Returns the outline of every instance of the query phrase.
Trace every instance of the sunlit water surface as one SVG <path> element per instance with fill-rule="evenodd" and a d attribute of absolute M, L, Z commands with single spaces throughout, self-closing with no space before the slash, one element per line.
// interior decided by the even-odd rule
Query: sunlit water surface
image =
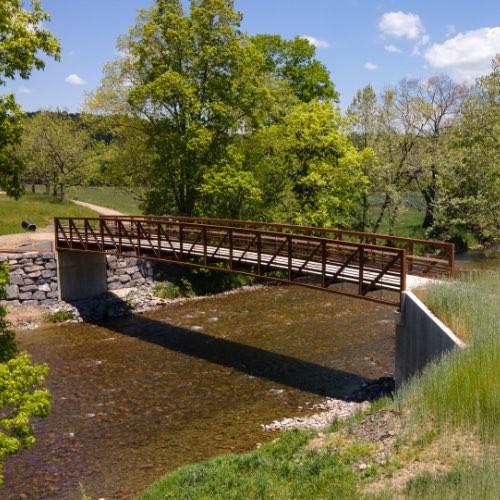
<path fill-rule="evenodd" d="M 263 431 L 261 426 L 276 419 L 312 413 L 311 407 L 326 396 L 343 397 L 366 380 L 393 374 L 395 308 L 297 287 L 272 287 L 168 305 L 156 311 L 94 325 L 89 324 L 45 326 L 33 331 L 21 331 L 18 335 L 22 348 L 30 352 L 37 362 L 47 362 L 52 370 L 47 384 L 52 394 L 52 408 L 48 418 L 36 422 L 36 446 L 8 459 L 5 468 L 6 484 L 0 488 L 0 498 L 6 499 L 79 499 L 84 493 L 94 498 L 132 498 L 160 476 L 176 467 L 224 453 L 251 450 L 259 443 L 273 439 L 275 434 Z"/>

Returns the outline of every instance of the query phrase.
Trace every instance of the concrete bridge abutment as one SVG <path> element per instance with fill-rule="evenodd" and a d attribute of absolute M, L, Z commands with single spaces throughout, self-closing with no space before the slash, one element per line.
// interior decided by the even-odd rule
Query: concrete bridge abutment
<path fill-rule="evenodd" d="M 72 301 L 90 298 L 107 292 L 107 278 L 106 255 L 97 253 L 66 251 L 61 250 L 56 253 L 59 297 L 59 300 L 68 301 Z"/>
<path fill-rule="evenodd" d="M 464 343 L 411 292 L 403 292 L 400 317 L 396 325 L 396 346 L 395 375 L 396 389 L 412 377 L 419 374 L 428 363 L 437 360 L 447 352 L 457 347 L 465 347 Z"/>

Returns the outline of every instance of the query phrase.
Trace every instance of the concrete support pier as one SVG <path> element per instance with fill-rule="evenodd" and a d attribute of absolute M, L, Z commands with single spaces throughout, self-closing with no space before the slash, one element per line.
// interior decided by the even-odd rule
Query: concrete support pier
<path fill-rule="evenodd" d="M 57 251 L 57 258 L 59 299 L 66 301 L 73 301 L 97 296 L 107 291 L 106 255 L 102 254 L 87 252 Z"/>
<path fill-rule="evenodd" d="M 448 351 L 456 347 L 464 347 L 464 343 L 445 325 L 411 292 L 403 292 L 400 317 L 396 327 L 396 347 L 395 376 L 396 388 L 414 375 L 418 374 L 428 363 L 438 358 Z"/>

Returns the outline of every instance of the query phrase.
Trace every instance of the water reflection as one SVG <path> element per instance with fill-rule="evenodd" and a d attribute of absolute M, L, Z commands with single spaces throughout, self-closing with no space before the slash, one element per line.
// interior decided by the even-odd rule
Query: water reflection
<path fill-rule="evenodd" d="M 36 360 L 49 362 L 51 369 L 49 384 L 53 398 L 52 414 L 36 426 L 37 444 L 33 449 L 9 459 L 6 468 L 6 485 L 0 488 L 0 498 L 17 499 L 23 493 L 29 498 L 81 498 L 81 490 L 95 498 L 130 498 L 164 473 L 182 464 L 204 459 L 222 453 L 252 449 L 259 442 L 274 438 L 273 434 L 262 432 L 261 425 L 283 417 L 304 414 L 324 395 L 342 397 L 368 378 L 375 378 L 392 374 L 394 343 L 394 308 L 296 287 L 279 287 L 174 304 L 148 314 L 92 325 L 47 326 L 37 330 L 18 334 L 23 348 L 31 352 Z"/>

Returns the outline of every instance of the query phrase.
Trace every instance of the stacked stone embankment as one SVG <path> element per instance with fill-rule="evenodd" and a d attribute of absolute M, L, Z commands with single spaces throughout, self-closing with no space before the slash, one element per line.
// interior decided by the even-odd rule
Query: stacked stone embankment
<path fill-rule="evenodd" d="M 6 288 L 7 296 L 5 301 L 0 301 L 1 304 L 10 306 L 23 305 L 29 306 L 50 305 L 56 303 L 58 299 L 58 284 L 56 255 L 52 252 L 30 252 L 24 253 L 0 254 L 0 263 L 8 262 L 10 270 L 10 283 Z M 151 263 L 132 257 L 107 256 L 107 286 L 109 291 L 115 291 L 120 289 L 141 287 L 152 283 L 155 272 Z"/>
<path fill-rule="evenodd" d="M 57 301 L 58 295 L 57 272 L 57 265 L 54 253 L 50 252 L 31 253 L 20 253 L 0 255 L 0 263 L 8 262 L 10 270 L 10 284 L 6 286 L 7 301 L 3 301 L 4 304 L 13 305 L 20 305 L 35 306 L 50 303 Z"/>

